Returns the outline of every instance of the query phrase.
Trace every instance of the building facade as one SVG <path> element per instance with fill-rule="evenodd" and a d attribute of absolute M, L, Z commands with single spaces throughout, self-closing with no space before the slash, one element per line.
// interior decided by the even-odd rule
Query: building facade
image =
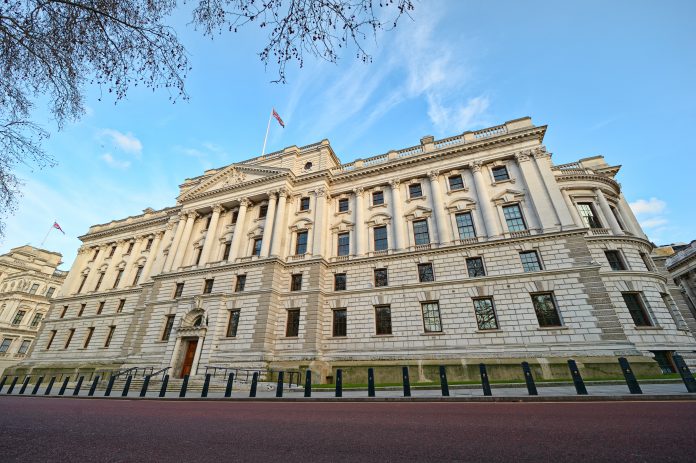
<path fill-rule="evenodd" d="M 27 355 L 41 323 L 48 311 L 51 299 L 59 295 L 59 291 L 68 273 L 56 269 L 62 263 L 60 254 L 26 245 L 12 249 L 8 253 L 0 256 L 0 375 L 4 369 L 17 363 Z"/>
<path fill-rule="evenodd" d="M 376 367 L 378 380 L 385 380 L 406 364 L 418 368 L 418 380 L 427 380 L 435 364 L 448 364 L 455 379 L 477 374 L 479 361 L 496 365 L 499 377 L 519 368 L 519 360 L 528 360 L 544 378 L 567 372 L 565 361 L 572 357 L 594 375 L 620 376 L 615 357 L 630 356 L 636 369 L 659 373 L 657 359 L 668 359 L 674 351 L 686 353 L 696 350 L 695 338 L 684 318 L 691 316 L 676 309 L 665 282 L 650 260 L 651 247 L 614 179 L 619 170 L 598 156 L 555 167 L 543 143 L 546 126 L 535 126 L 528 117 L 438 141 L 427 135 L 418 145 L 342 165 L 327 141 L 281 151 L 209 171 L 183 182 L 174 206 L 90 228 L 63 288 L 41 330 L 37 346 L 21 365 L 22 371 L 111 369 L 135 366 L 170 367 L 173 376 L 202 374 L 204 366 L 263 368 L 311 368 L 321 381 L 331 381 L 335 368 L 342 368 L 347 382 L 366 366 Z"/>
<path fill-rule="evenodd" d="M 696 239 L 687 245 L 675 246 L 668 246 L 669 254 L 665 259 L 664 265 L 668 272 L 670 277 L 678 287 L 685 301 L 692 313 L 696 316 Z"/>

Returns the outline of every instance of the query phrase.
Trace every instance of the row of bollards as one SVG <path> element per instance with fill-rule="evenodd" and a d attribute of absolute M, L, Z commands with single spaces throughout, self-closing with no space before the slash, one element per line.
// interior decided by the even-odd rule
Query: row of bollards
<path fill-rule="evenodd" d="M 674 354 L 673 358 L 679 373 L 689 393 L 696 393 L 696 381 L 680 354 Z M 621 356 L 618 361 L 627 385 L 631 394 L 642 394 L 642 391 L 627 359 Z M 567 362 L 577 395 L 588 395 L 584 381 L 575 361 L 571 359 Z M 521 365 L 528 393 L 531 396 L 539 395 L 529 363 L 525 361 Z M 483 396 L 493 396 L 486 365 L 482 363 L 479 366 Z M 446 366 L 439 366 L 439 376 L 442 396 L 446 397 L 450 395 Z M 411 397 L 411 388 L 408 366 L 403 366 L 402 371 L 403 397 Z M 343 373 L 341 369 L 336 369 L 335 397 L 343 397 Z M 305 370 L 304 398 L 312 397 L 312 370 Z M 368 368 L 368 397 L 375 397 L 375 377 L 373 368 Z M 283 398 L 284 371 L 278 373 L 275 397 Z M 256 397 L 259 378 L 259 373 L 254 371 L 248 397 Z M 235 375 L 231 372 L 228 377 L 224 397 L 231 397 Z M 190 375 L 184 375 L 178 397 L 186 397 Z M 203 398 L 208 397 L 211 378 L 211 374 L 206 374 L 201 394 Z M 164 375 L 158 397 L 165 397 L 170 375 Z M 127 397 L 133 377 L 128 375 L 121 393 L 121 397 Z M 146 397 L 151 377 L 145 376 L 139 396 Z M 100 380 L 98 374 L 93 380 L 87 396 L 94 396 Z M 72 396 L 78 396 L 85 378 L 80 375 L 73 390 Z M 29 385 L 30 377 L 26 376 L 17 394 L 24 395 Z M 115 381 L 115 377 L 110 377 L 104 395 L 110 397 Z M 66 376 L 57 395 L 64 396 L 68 386 L 70 378 Z M 6 393 L 8 395 L 13 394 L 20 377 L 14 377 Z M 39 376 L 30 395 L 37 395 L 44 378 Z M 43 395 L 50 395 L 57 378 L 52 376 Z M 0 381 L 0 391 L 1 393 L 9 377 L 5 376 Z"/>

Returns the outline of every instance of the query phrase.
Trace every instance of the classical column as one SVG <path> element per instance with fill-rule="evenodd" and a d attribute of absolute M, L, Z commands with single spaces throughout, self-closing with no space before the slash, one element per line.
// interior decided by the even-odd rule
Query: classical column
<path fill-rule="evenodd" d="M 576 226 L 581 227 L 585 227 L 584 223 L 578 212 L 577 208 L 570 197 L 568 190 L 565 189 L 561 190 L 569 211 L 570 211 L 571 215 Z"/>
<path fill-rule="evenodd" d="M 281 248 L 281 244 L 287 224 L 286 222 L 287 214 L 286 215 L 287 190 L 282 187 L 279 191 L 279 196 L 276 209 L 276 215 L 278 216 L 275 220 L 276 223 L 273 231 L 270 254 L 272 256 L 279 256 L 279 251 Z"/>
<path fill-rule="evenodd" d="M 133 285 L 133 280 L 135 276 L 135 269 L 137 260 L 140 256 L 140 252 L 144 238 L 142 237 L 136 237 L 134 245 L 132 249 L 124 272 L 124 276 L 121 281 L 119 287 L 128 287 Z"/>
<path fill-rule="evenodd" d="M 632 211 L 630 207 L 623 194 L 619 194 L 619 204 L 618 204 L 621 215 L 625 218 L 628 219 L 626 224 L 632 232 L 634 236 L 645 239 L 648 239 L 638 221 Z"/>
<path fill-rule="evenodd" d="M 74 294 L 78 289 L 81 278 L 83 268 L 88 260 L 90 251 L 89 248 L 83 246 L 78 249 L 78 254 L 66 280 L 63 286 L 64 290 L 61 295 L 67 296 Z"/>
<path fill-rule="evenodd" d="M 540 225 L 543 230 L 554 229 L 558 230 L 560 227 L 560 223 L 556 216 L 555 211 L 548 194 L 531 160 L 531 151 L 522 151 L 515 155 L 516 160 L 522 174 L 523 180 L 527 187 L 528 198 L 530 198 Z"/>
<path fill-rule="evenodd" d="M 473 172 L 474 183 L 478 200 L 482 210 L 485 224 L 485 230 L 488 237 L 494 237 L 499 235 L 500 231 L 498 225 L 498 218 L 497 218 L 489 197 L 487 188 L 484 181 L 482 171 L 481 173 L 482 164 L 480 161 L 476 161 L 471 164 L 471 168 Z"/>
<path fill-rule="evenodd" d="M 447 214 L 442 196 L 441 188 L 439 180 L 439 171 L 429 171 L 428 175 L 430 179 L 430 185 L 432 198 L 431 200 L 437 233 L 437 237 L 435 237 L 434 242 L 437 242 L 443 245 L 451 243 L 452 239 L 450 227 L 448 225 L 447 220 Z"/>
<path fill-rule="evenodd" d="M 404 248 L 404 230 L 405 222 L 403 214 L 402 203 L 400 188 L 400 180 L 391 180 L 390 183 L 391 191 L 392 213 L 392 230 L 393 240 L 392 249 L 399 250 Z"/>
<path fill-rule="evenodd" d="M 97 281 L 99 273 L 99 268 L 102 264 L 105 258 L 105 256 L 109 248 L 104 246 L 99 245 L 99 253 L 97 257 L 94 262 L 92 262 L 89 275 L 82 290 L 83 293 L 93 291 Z M 103 282 L 102 280 L 102 285 L 100 289 L 104 289 Z"/>
<path fill-rule="evenodd" d="M 362 232 L 365 226 L 363 216 L 363 200 L 364 188 L 360 187 L 361 188 L 354 188 L 353 191 L 355 195 L 354 223 L 355 221 L 353 241 L 354 243 L 353 247 L 354 251 L 353 254 L 357 256 L 365 254 L 365 245 Z"/>
<path fill-rule="evenodd" d="M 325 198 L 326 193 L 324 188 L 320 187 L 315 190 L 315 210 L 314 223 L 312 237 L 312 256 L 319 256 L 323 255 L 322 248 L 323 248 L 325 232 L 324 234 Z"/>
<path fill-rule="evenodd" d="M 220 215 L 223 209 L 221 205 L 213 205 L 213 210 L 211 220 L 207 230 L 203 247 L 200 260 L 199 265 L 204 265 L 209 262 L 209 259 L 212 248 L 217 237 L 216 232 Z"/>
<path fill-rule="evenodd" d="M 247 208 L 251 204 L 249 200 L 245 198 L 238 199 L 240 206 L 232 238 L 230 255 L 228 261 L 234 262 L 234 259 L 241 256 L 240 244 L 246 228 L 244 226 L 246 218 Z"/>
<path fill-rule="evenodd" d="M 275 191 L 268 191 L 269 201 L 263 233 L 262 244 L 260 255 L 262 257 L 268 257 L 271 247 L 273 239 L 273 229 L 275 222 L 276 208 L 277 204 L 276 193 Z"/>
<path fill-rule="evenodd" d="M 552 170 L 551 169 L 551 157 L 544 146 L 539 146 L 532 152 L 541 177 L 554 208 L 558 219 L 562 227 L 571 227 L 575 225 L 572 213 L 567 207 L 564 207 L 564 202 L 562 194 Z"/>
<path fill-rule="evenodd" d="M 171 271 L 173 262 L 178 249 L 185 226 L 185 222 L 186 214 L 180 211 L 178 214 L 179 219 L 176 226 L 176 231 L 173 240 L 169 249 L 168 254 L 166 260 L 164 264 L 164 271 Z"/>
<path fill-rule="evenodd" d="M 194 222 L 197 215 L 195 211 L 188 212 L 184 230 L 180 238 L 179 244 L 176 250 L 176 254 L 172 263 L 172 270 L 177 270 L 181 266 L 184 256 L 186 253 L 191 236 L 192 231 Z"/>
<path fill-rule="evenodd" d="M 145 264 L 141 277 L 141 281 L 145 282 L 149 280 L 150 273 L 154 263 L 157 259 L 159 255 L 159 247 L 163 237 L 167 233 L 162 231 L 161 231 L 156 233 L 152 244 L 150 248 L 148 257 Z"/>
<path fill-rule="evenodd" d="M 597 196 L 602 212 L 605 217 L 605 220 L 609 225 L 613 235 L 620 235 L 624 234 L 621 228 L 611 210 L 607 200 L 602 191 L 601 188 L 595 188 L 594 190 Z"/>

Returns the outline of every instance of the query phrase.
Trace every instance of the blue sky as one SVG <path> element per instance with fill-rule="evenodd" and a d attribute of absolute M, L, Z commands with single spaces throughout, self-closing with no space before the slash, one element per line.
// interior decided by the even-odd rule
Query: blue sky
<path fill-rule="evenodd" d="M 602 153 L 609 163 L 624 165 L 618 178 L 649 237 L 658 244 L 696 239 L 696 219 L 693 210 L 696 147 L 690 140 L 696 126 L 696 1 L 489 1 L 419 1 L 412 21 L 406 19 L 394 30 L 366 43 L 373 56 L 372 64 L 362 64 L 349 51 L 336 65 L 308 59 L 304 68 L 290 67 L 287 85 L 273 84 L 274 68 L 265 69 L 257 57 L 264 40 L 263 32 L 254 29 L 207 39 L 187 26 L 183 13 L 171 19 L 189 53 L 193 68 L 186 83 L 190 101 L 170 102 L 168 93 L 135 89 L 118 105 L 94 88 L 87 88 L 88 115 L 59 132 L 40 106 L 35 117 L 53 134 L 44 147 L 59 161 L 58 167 L 42 170 L 18 169 L 26 184 L 18 213 L 7 221 L 7 236 L 0 244 L 0 254 L 22 244 L 39 245 L 55 218 L 67 233 L 52 232 L 44 247 L 61 252 L 68 269 L 81 242 L 76 237 L 85 233 L 90 225 L 137 214 L 147 207 L 173 206 L 180 182 L 210 169 L 259 155 L 270 110 L 274 106 L 286 123 L 285 130 L 273 123 L 266 152 L 328 139 L 343 162 L 417 144 L 427 133 L 440 138 L 530 115 L 537 125 L 549 124 L 545 143 L 557 164 Z"/>

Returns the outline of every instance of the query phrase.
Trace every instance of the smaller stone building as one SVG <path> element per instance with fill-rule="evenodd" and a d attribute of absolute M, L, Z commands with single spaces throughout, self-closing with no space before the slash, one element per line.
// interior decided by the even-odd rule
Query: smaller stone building
<path fill-rule="evenodd" d="M 57 270 L 62 258 L 61 254 L 26 245 L 12 249 L 9 253 L 0 256 L 0 375 L 9 366 L 16 364 L 28 354 L 40 325 L 49 308 L 51 299 L 57 297 L 68 272 Z"/>
<path fill-rule="evenodd" d="M 665 269 L 671 279 L 677 287 L 690 311 L 696 316 L 696 239 L 689 244 L 674 244 L 660 247 L 655 250 L 655 254 L 661 256 L 664 263 Z"/>

